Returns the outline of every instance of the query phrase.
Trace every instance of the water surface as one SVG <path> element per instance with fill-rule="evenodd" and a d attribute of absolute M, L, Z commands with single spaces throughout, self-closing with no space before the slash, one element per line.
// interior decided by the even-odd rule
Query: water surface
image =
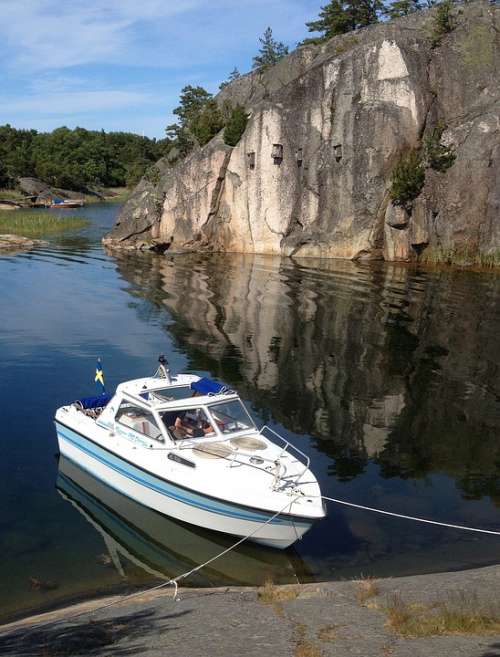
<path fill-rule="evenodd" d="M 90 228 L 50 239 L 50 245 L 25 254 L 0 257 L 0 382 L 3 455 L 0 462 L 0 615 L 6 616 L 114 588 L 132 589 L 187 570 L 232 543 L 230 539 L 165 519 L 122 497 L 63 460 L 58 466 L 53 414 L 57 406 L 92 392 L 95 361 L 101 355 L 109 389 L 123 380 L 151 373 L 159 352 L 167 352 L 174 370 L 212 375 L 238 388 L 259 424 L 269 423 L 308 454 L 325 494 L 359 503 L 450 522 L 495 529 L 500 527 L 500 380 L 500 278 L 495 274 L 421 270 L 381 264 L 363 265 L 339 261 L 291 260 L 254 256 L 110 256 L 100 248 L 100 235 L 112 225 L 117 205 L 94 205 L 79 211 L 92 220 Z M 193 579 L 192 585 L 256 584 L 271 576 L 276 581 L 303 581 L 366 575 L 398 575 L 478 566 L 498 562 L 499 539 L 413 523 L 330 505 L 328 518 L 315 526 L 296 547 L 283 553 L 248 544 Z"/>

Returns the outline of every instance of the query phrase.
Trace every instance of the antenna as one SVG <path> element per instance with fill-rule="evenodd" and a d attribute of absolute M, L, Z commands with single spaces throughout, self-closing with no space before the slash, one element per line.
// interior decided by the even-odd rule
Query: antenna
<path fill-rule="evenodd" d="M 170 372 L 168 368 L 168 362 L 165 356 L 161 354 L 158 359 L 159 365 L 157 370 L 156 375 L 159 378 L 165 379 L 168 384 L 172 383 L 170 377 Z"/>

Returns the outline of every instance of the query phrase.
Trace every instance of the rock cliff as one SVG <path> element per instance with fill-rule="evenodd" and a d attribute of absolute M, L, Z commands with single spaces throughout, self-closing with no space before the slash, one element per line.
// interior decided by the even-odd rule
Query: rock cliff
<path fill-rule="evenodd" d="M 222 90 L 218 100 L 245 103 L 251 117 L 237 147 L 225 146 L 221 135 L 174 166 L 162 159 L 135 190 L 104 243 L 114 247 L 137 248 L 159 245 L 162 249 L 244 252 L 357 259 L 416 260 L 500 264 L 500 9 L 482 1 L 454 7 L 454 29 L 435 45 L 431 38 L 433 15 L 431 10 L 334 38 L 322 46 L 301 47 L 270 70 L 246 75 Z M 442 172 L 426 165 L 424 187 L 408 209 L 392 205 L 389 192 L 394 169 L 405 153 L 422 151 L 427 140 L 437 134 L 437 146 L 453 153 L 451 166 Z"/>

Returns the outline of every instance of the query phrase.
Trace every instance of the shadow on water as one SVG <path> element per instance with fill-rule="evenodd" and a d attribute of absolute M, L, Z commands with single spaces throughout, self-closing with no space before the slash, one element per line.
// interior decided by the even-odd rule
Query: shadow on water
<path fill-rule="evenodd" d="M 88 620 L 87 616 L 76 622 L 55 621 L 41 626 L 36 625 L 16 630 L 0 636 L 0 654 L 4 657 L 71 657 L 75 655 L 102 655 L 104 650 L 106 655 L 121 656 L 142 654 L 146 648 L 143 638 L 152 628 L 164 634 L 175 628 L 170 623 L 190 613 L 189 611 L 167 614 L 158 618 L 154 611 L 145 610 L 101 620 Z M 126 645 L 121 644 L 122 639 L 126 639 Z"/>
<path fill-rule="evenodd" d="M 64 457 L 60 457 L 57 487 L 63 498 L 71 504 L 102 537 L 106 550 L 99 560 L 115 569 L 125 581 L 127 568 L 131 564 L 159 580 L 165 580 L 191 570 L 231 546 L 237 539 L 220 533 L 213 532 L 171 519 L 143 506 L 109 487 Z M 261 585 L 271 577 L 276 583 L 293 581 L 301 574 L 299 568 L 300 560 L 294 557 L 293 549 L 285 552 L 268 549 L 249 543 L 231 551 L 206 568 L 190 577 L 183 585 L 200 587 L 232 584 Z"/>

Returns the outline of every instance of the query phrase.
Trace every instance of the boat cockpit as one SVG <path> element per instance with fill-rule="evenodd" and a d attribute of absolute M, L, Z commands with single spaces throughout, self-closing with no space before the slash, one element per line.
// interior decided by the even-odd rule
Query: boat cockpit
<path fill-rule="evenodd" d="M 114 397 L 106 400 L 102 408 L 95 407 L 89 410 L 99 426 L 129 438 L 140 437 L 152 443 L 174 446 L 185 440 L 223 440 L 247 433 L 257 432 L 256 426 L 245 407 L 235 392 L 214 381 L 186 375 L 179 375 L 178 380 L 171 380 L 169 384 L 154 378 L 132 381 L 119 386 Z M 77 407 L 85 412 L 84 408 L 86 400 L 78 400 Z"/>

